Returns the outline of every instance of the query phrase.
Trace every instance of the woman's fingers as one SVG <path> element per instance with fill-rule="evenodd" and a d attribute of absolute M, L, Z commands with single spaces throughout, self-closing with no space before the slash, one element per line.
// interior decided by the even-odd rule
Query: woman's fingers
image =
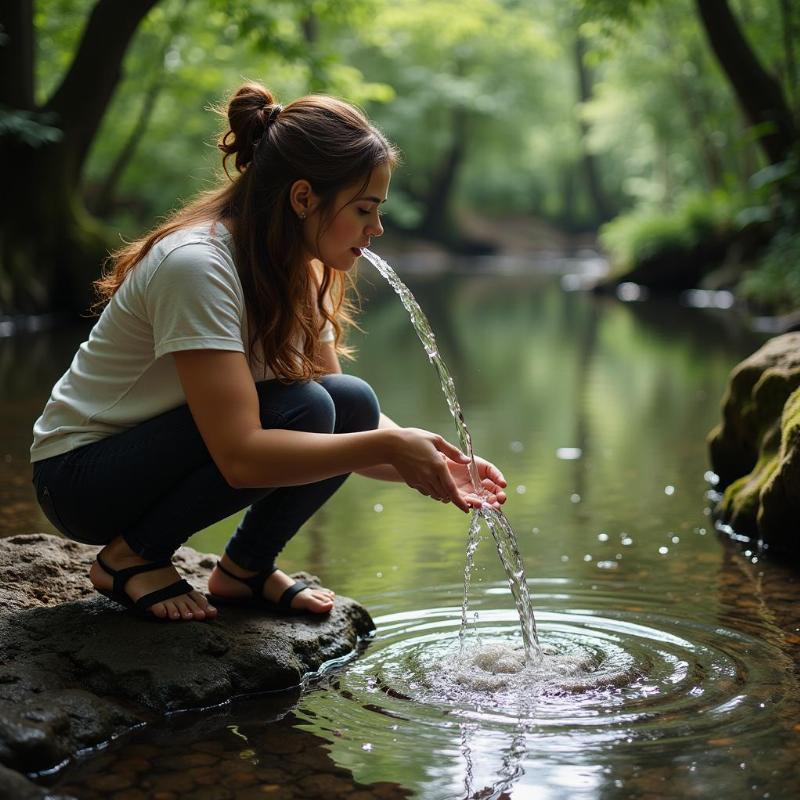
<path fill-rule="evenodd" d="M 441 498 L 447 501 L 451 501 L 464 512 L 469 511 L 469 504 L 461 493 L 452 476 L 443 461 L 440 483 Z"/>
<path fill-rule="evenodd" d="M 456 447 L 441 437 L 438 436 L 434 438 L 433 443 L 437 450 L 452 460 L 460 464 L 468 464 L 470 459 Z"/>

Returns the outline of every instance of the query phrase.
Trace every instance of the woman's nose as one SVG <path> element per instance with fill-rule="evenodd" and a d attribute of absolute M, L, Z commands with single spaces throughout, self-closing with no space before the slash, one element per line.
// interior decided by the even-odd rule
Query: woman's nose
<path fill-rule="evenodd" d="M 378 237 L 382 236 L 384 232 L 383 226 L 379 217 L 375 220 L 375 224 L 369 226 L 368 230 L 371 232 L 370 235 Z"/>

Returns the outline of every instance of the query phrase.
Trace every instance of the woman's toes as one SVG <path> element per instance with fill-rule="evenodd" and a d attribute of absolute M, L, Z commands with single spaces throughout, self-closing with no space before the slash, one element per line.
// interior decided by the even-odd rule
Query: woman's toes
<path fill-rule="evenodd" d="M 162 603 L 157 603 L 150 607 L 150 612 L 160 619 L 164 619 L 168 614 L 166 606 Z"/>
<path fill-rule="evenodd" d="M 206 618 L 206 611 L 200 603 L 196 601 L 192 595 L 188 595 L 186 599 L 186 604 L 194 619 L 203 620 Z"/>
<path fill-rule="evenodd" d="M 333 598 L 326 594 L 320 591 L 316 591 L 312 593 L 312 597 L 320 604 L 325 607 L 329 607 L 333 605 Z"/>
<path fill-rule="evenodd" d="M 196 619 L 202 620 L 215 618 L 217 612 L 215 608 L 209 604 L 208 600 L 197 592 L 193 592 L 189 597 L 192 605 L 192 609 Z"/>
<path fill-rule="evenodd" d="M 175 603 L 182 619 L 192 619 L 194 615 L 193 609 L 187 595 L 176 599 Z"/>

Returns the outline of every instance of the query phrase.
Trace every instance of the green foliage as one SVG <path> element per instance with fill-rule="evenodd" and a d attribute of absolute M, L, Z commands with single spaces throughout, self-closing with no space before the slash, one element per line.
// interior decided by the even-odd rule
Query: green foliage
<path fill-rule="evenodd" d="M 800 232 L 786 229 L 779 232 L 773 239 L 760 259 L 755 269 L 745 275 L 739 287 L 742 294 L 759 306 L 785 311 L 800 307 Z"/>
<path fill-rule="evenodd" d="M 454 208 L 490 215 L 531 214 L 574 229 L 592 225 L 596 215 L 587 187 L 584 156 L 593 154 L 604 190 L 614 207 L 647 210 L 618 226 L 652 231 L 652 241 L 692 240 L 698 230 L 676 231 L 687 212 L 674 209 L 674 199 L 724 189 L 736 197 L 746 191 L 749 177 L 762 166 L 752 129 L 746 129 L 729 87 L 698 24 L 693 0 L 541 0 L 535 4 L 506 0 L 278 0 L 268 3 L 227 0 L 160 0 L 139 27 L 124 65 L 124 75 L 89 158 L 84 183 L 89 196 L 103 183 L 142 116 L 146 94 L 153 88 L 157 99 L 143 135 L 123 175 L 109 213 L 115 226 L 132 235 L 210 182 L 220 158 L 212 143 L 220 122 L 206 110 L 210 102 L 220 102 L 244 78 L 260 79 L 285 102 L 312 90 L 335 94 L 361 105 L 404 152 L 404 167 L 397 173 L 388 210 L 390 222 L 407 229 L 418 225 L 430 190 L 457 135 L 463 137 L 465 152 L 454 189 Z M 41 0 L 36 3 L 37 57 L 37 99 L 44 102 L 66 70 L 95 0 Z M 763 59 L 786 77 L 780 23 L 770 0 L 751 0 L 736 11 Z M 584 60 L 592 82 L 590 101 L 579 104 L 574 42 L 579 33 L 587 49 Z M 774 211 L 768 196 L 746 203 L 754 219 Z M 639 242 L 646 251 L 645 233 L 615 237 Z"/>
<path fill-rule="evenodd" d="M 49 113 L 34 112 L 11 109 L 0 106 L 0 139 L 5 137 L 21 141 L 30 146 L 36 148 L 48 143 L 59 141 L 62 137 L 62 131 L 57 125 L 56 115 Z"/>
<path fill-rule="evenodd" d="M 618 268 L 627 270 L 661 252 L 668 251 L 687 251 L 704 242 L 722 235 L 734 227 L 736 203 L 727 192 L 720 190 L 710 193 L 689 193 L 670 211 L 654 208 L 642 208 L 619 216 L 601 228 L 600 241 Z"/>

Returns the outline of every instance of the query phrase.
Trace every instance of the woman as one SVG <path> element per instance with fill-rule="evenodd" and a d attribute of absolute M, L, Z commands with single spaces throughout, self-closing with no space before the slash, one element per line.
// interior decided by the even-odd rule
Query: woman
<path fill-rule="evenodd" d="M 340 337 L 352 318 L 344 289 L 362 249 L 384 232 L 379 218 L 397 156 L 395 148 L 352 106 L 327 96 L 306 96 L 283 108 L 262 85 L 247 82 L 231 98 L 227 111 L 229 128 L 219 141 L 225 168 L 232 157 L 238 176 L 183 208 L 148 235 L 117 252 L 98 286 L 103 312 L 35 423 L 32 457 L 37 498 L 52 525 L 72 539 L 103 546 L 89 574 L 95 589 L 150 619 L 213 620 L 219 603 L 238 603 L 324 614 L 333 607 L 334 592 L 296 582 L 275 567 L 275 559 L 286 542 L 353 472 L 384 480 L 401 480 L 426 495 L 466 510 L 483 502 L 473 491 L 464 454 L 439 436 L 416 428 L 401 428 L 381 413 L 374 392 L 363 380 L 342 374 L 338 355 L 349 355 Z M 174 551 L 193 533 L 247 506 L 247 511 L 209 579 L 210 599 L 182 581 L 170 561 Z M 493 464 L 477 459 L 488 503 L 504 503 L 504 480 Z"/>

